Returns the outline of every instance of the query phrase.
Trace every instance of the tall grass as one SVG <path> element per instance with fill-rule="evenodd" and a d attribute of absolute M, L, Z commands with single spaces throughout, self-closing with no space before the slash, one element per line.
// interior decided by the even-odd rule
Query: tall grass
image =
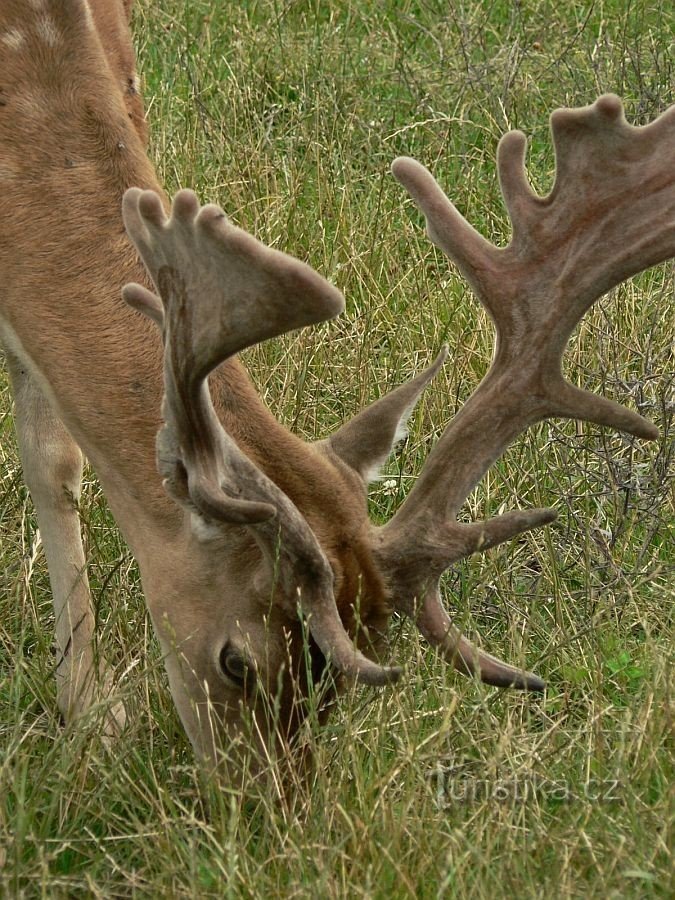
<path fill-rule="evenodd" d="M 672 795 L 673 461 L 672 265 L 665 265 L 614 291 L 585 319 L 566 357 L 573 381 L 637 407 L 660 425 L 661 439 L 649 446 L 598 428 L 555 422 L 532 430 L 496 465 L 468 502 L 468 516 L 494 515 L 501 507 L 555 504 L 560 514 L 555 525 L 458 565 L 446 578 L 446 602 L 486 647 L 540 671 L 550 686 L 542 698 L 497 691 L 454 676 L 404 625 L 394 623 L 393 653 L 408 664 L 402 685 L 389 691 L 355 691 L 340 703 L 327 727 L 313 735 L 317 772 L 291 803 L 273 792 L 252 810 L 233 792 L 200 791 L 191 752 L 177 720 L 142 600 L 135 565 L 115 528 L 93 474 L 88 474 L 82 512 L 102 645 L 117 664 L 132 721 L 112 754 L 99 741 L 100 714 L 66 730 L 59 724 L 54 695 L 50 591 L 34 514 L 21 480 L 5 376 L 0 370 L 0 890 L 3 896 L 85 897 L 358 896 L 369 897 L 672 897 Z M 307 260 L 345 292 L 348 312 L 335 323 L 257 347 L 245 359 L 265 399 L 283 421 L 308 439 L 324 436 L 348 415 L 428 362 L 444 340 L 451 344 L 451 359 L 414 414 L 409 436 L 372 492 L 372 516 L 384 520 L 406 494 L 434 440 L 486 371 L 492 351 L 492 328 L 453 268 L 424 238 L 419 215 L 389 174 L 390 160 L 404 152 L 428 164 L 473 223 L 497 243 L 509 238 L 493 165 L 497 140 L 506 129 L 520 127 L 530 135 L 531 182 L 545 193 L 554 173 L 546 117 L 558 105 L 584 105 L 608 89 L 623 96 L 630 121 L 645 124 L 673 101 L 673 13 L 666 2 L 508 3 L 498 0 L 355 3 L 140 0 L 135 27 L 156 165 L 169 191 L 189 185 L 263 240 Z"/>

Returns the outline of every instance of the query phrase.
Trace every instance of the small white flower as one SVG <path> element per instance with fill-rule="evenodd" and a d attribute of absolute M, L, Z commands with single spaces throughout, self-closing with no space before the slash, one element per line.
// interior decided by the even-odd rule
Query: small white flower
<path fill-rule="evenodd" d="M 397 493 L 397 481 L 394 479 L 386 479 L 382 484 L 382 490 L 384 494 L 388 496 L 392 496 Z"/>

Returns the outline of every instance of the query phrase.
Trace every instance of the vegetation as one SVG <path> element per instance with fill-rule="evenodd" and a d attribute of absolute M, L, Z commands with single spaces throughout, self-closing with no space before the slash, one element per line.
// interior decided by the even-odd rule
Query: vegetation
<path fill-rule="evenodd" d="M 407 664 L 404 682 L 393 690 L 354 692 L 338 705 L 327 727 L 313 732 L 317 772 L 290 802 L 270 791 L 253 809 L 227 789 L 201 791 L 191 752 L 173 707 L 132 561 L 89 471 L 82 508 L 102 648 L 116 663 L 131 723 L 111 754 L 100 741 L 100 710 L 74 728 L 61 727 L 54 698 L 51 593 L 33 510 L 21 479 L 6 378 L 0 377 L 0 895 L 34 897 L 672 897 L 672 697 L 673 595 L 673 389 L 672 264 L 650 271 L 601 301 L 581 326 L 566 357 L 574 381 L 638 408 L 660 425 L 661 439 L 650 445 L 591 426 L 554 422 L 532 430 L 496 465 L 467 504 L 467 516 L 484 517 L 504 507 L 556 505 L 557 523 L 460 565 L 447 578 L 447 602 L 486 648 L 538 671 L 550 685 L 543 697 L 496 691 L 455 675 L 401 622 L 393 625 L 392 654 Z M 655 0 L 555 3 L 550 0 L 408 0 L 374 3 L 259 0 L 231 3 L 138 0 L 135 31 L 152 135 L 151 152 L 169 192 L 189 185 L 263 240 L 307 260 L 345 292 L 348 312 L 336 322 L 253 349 L 245 359 L 266 401 L 288 425 L 310 440 L 324 435 L 370 399 L 419 370 L 447 340 L 451 357 L 413 417 L 408 438 L 372 491 L 372 515 L 383 521 L 407 492 L 435 438 L 479 381 L 491 358 L 493 329 L 452 266 L 424 237 L 420 215 L 388 172 L 392 158 L 406 152 L 429 165 L 470 220 L 489 238 L 505 243 L 509 233 L 493 167 L 496 144 L 503 131 L 519 126 L 530 135 L 531 182 L 542 193 L 550 188 L 554 164 L 546 119 L 560 105 L 584 105 L 606 90 L 623 96 L 629 120 L 645 124 L 674 100 L 672 4 Z"/>

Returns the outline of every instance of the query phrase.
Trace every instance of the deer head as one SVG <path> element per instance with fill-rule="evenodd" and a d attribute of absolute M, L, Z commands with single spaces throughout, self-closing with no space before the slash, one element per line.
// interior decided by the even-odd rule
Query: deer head
<path fill-rule="evenodd" d="M 157 287 L 159 296 L 137 283 L 124 287 L 124 300 L 154 321 L 162 332 L 164 347 L 163 425 L 157 436 L 157 466 L 167 493 L 182 511 L 184 532 L 191 551 L 190 582 L 196 554 L 203 574 L 204 610 L 197 618 L 188 606 L 185 626 L 180 610 L 182 598 L 167 616 L 170 672 L 183 719 L 201 752 L 212 749 L 218 720 L 225 726 L 239 723 L 242 705 L 281 708 L 273 726 L 287 738 L 291 724 L 301 719 L 302 698 L 309 680 L 319 680 L 325 660 L 341 674 L 377 686 L 396 680 L 400 670 L 383 667 L 362 655 L 346 632 L 336 601 L 336 582 L 344 582 L 357 545 L 342 551 L 342 562 L 330 542 L 325 547 L 293 500 L 243 452 L 218 418 L 209 392 L 208 375 L 223 361 L 256 342 L 333 316 L 343 310 L 343 297 L 308 266 L 266 247 L 230 223 L 216 206 L 201 207 L 191 191 L 177 193 L 169 220 L 156 193 L 131 188 L 124 197 L 124 223 Z M 302 476 L 332 485 L 333 502 L 347 506 L 363 554 L 370 552 L 364 539 L 365 493 L 361 480 L 332 466 L 319 451 Z M 271 724 L 260 711 L 255 730 L 264 739 Z M 229 390 L 241 390 L 241 373 L 235 368 Z M 313 645 L 303 642 L 300 618 L 306 623 Z M 274 472 L 279 463 L 268 459 L 267 466 Z M 256 405 L 244 408 L 256 419 Z M 383 594 L 375 576 L 369 579 Z M 274 449 L 276 434 L 268 435 Z"/>

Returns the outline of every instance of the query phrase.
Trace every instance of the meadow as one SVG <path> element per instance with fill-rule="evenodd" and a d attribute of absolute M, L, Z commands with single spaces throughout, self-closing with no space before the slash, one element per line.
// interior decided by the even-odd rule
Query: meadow
<path fill-rule="evenodd" d="M 673 262 L 640 275 L 599 302 L 576 332 L 566 356 L 567 374 L 576 383 L 636 408 L 660 427 L 660 438 L 650 444 L 591 425 L 552 421 L 530 430 L 496 464 L 466 505 L 466 518 L 483 518 L 508 508 L 554 505 L 557 522 L 456 566 L 445 579 L 445 600 L 467 632 L 500 657 L 523 663 L 548 680 L 544 696 L 498 691 L 452 673 L 403 621 L 392 622 L 392 655 L 405 663 L 404 679 L 392 690 L 354 690 L 337 705 L 327 726 L 312 733 L 316 771 L 290 802 L 272 789 L 253 808 L 228 788 L 201 790 L 193 756 L 175 712 L 141 593 L 136 565 L 115 526 L 93 473 L 88 469 L 81 508 L 102 649 L 114 663 L 131 721 L 111 753 L 100 741 L 101 710 L 64 729 L 55 704 L 51 593 L 33 509 L 22 482 L 5 371 L 0 365 L 0 897 L 135 897 L 640 898 L 673 896 L 673 482 L 674 439 Z M 254 348 L 244 358 L 266 402 L 287 425 L 309 440 L 323 437 L 368 401 L 420 370 L 447 341 L 451 356 L 411 418 L 408 435 L 371 491 L 372 516 L 384 522 L 409 490 L 432 444 L 484 375 L 492 354 L 493 327 L 454 268 L 425 236 L 421 216 L 389 172 L 396 155 L 411 154 L 430 167 L 460 209 L 485 236 L 504 245 L 510 234 L 493 164 L 498 137 L 513 127 L 529 134 L 529 178 L 540 193 L 549 191 L 555 170 L 547 117 L 556 107 L 585 105 L 607 90 L 623 97 L 629 122 L 646 124 L 673 102 L 675 16 L 666 0 L 600 0 L 577 5 L 541 0 L 384 0 L 377 2 L 137 0 L 134 30 L 151 134 L 151 156 L 168 191 L 191 187 L 265 242 L 306 260 L 344 292 L 348 309 L 337 321 Z"/>

